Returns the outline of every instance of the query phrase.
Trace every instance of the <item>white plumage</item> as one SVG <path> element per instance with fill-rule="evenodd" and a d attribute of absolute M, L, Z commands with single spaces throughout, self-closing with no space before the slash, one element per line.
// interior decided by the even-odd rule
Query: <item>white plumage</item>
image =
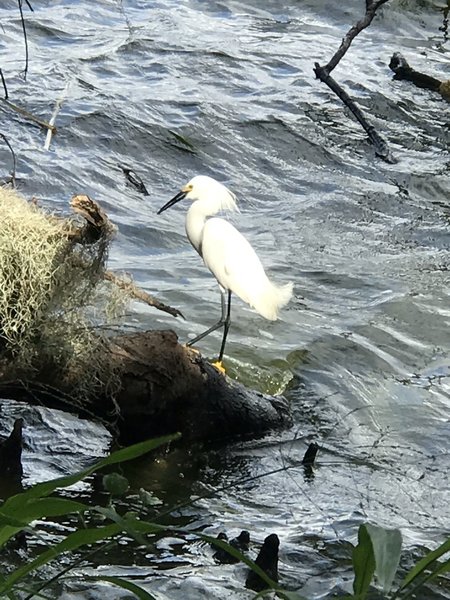
<path fill-rule="evenodd" d="M 279 286 L 269 280 L 258 256 L 248 241 L 234 226 L 224 219 L 213 216 L 220 211 L 238 210 L 234 195 L 222 184 L 209 176 L 195 176 L 180 192 L 158 211 L 158 214 L 185 197 L 193 201 L 186 215 L 186 233 L 191 243 L 203 259 L 205 264 L 214 275 L 223 291 L 233 292 L 265 318 L 271 320 L 277 319 L 279 309 L 288 303 L 292 296 L 293 283 Z M 230 306 L 226 317 L 222 301 L 222 317 L 218 324 L 189 343 L 193 343 L 219 327 L 224 325 L 224 337 L 219 361 L 221 361 L 230 319 Z"/>

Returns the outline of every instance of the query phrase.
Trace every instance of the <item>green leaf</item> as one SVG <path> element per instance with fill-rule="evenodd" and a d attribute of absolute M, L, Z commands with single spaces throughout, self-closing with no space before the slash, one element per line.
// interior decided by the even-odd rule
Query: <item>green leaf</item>
<path fill-rule="evenodd" d="M 31 572 L 36 569 L 59 557 L 62 553 L 75 550 L 82 546 L 95 543 L 104 539 L 112 537 L 121 531 L 121 527 L 115 523 L 102 527 L 98 527 L 94 529 L 84 529 L 76 531 L 68 535 L 65 539 L 51 547 L 46 551 L 41 554 L 35 559 L 19 568 L 14 571 L 0 583 L 0 594 L 9 592 L 13 586 Z"/>
<path fill-rule="evenodd" d="M 5 525 L 8 526 L 19 528 L 25 527 L 28 525 L 28 521 L 24 521 L 12 516 L 5 514 L 0 511 L 0 531 Z"/>
<path fill-rule="evenodd" d="M 39 503 L 59 488 L 69 487 L 103 467 L 134 459 L 160 446 L 180 438 L 180 434 L 174 434 L 145 441 L 117 451 L 86 469 L 72 475 L 40 483 L 21 493 L 15 495 L 6 500 L 0 507 L 1 512 L 4 518 L 2 527 L 0 522 L 0 548 L 10 539 L 29 524 L 32 520 L 48 516 L 56 516 L 86 509 L 80 504 L 76 509 L 75 502 L 67 500 L 54 498 L 47 501 L 53 503 L 47 505 L 48 512 L 44 512 L 45 505 Z M 69 509 L 68 502 L 72 502 L 72 509 Z M 8 525 L 6 518 L 12 519 Z M 66 503 L 63 509 L 62 502 Z M 56 508 L 58 503 L 61 508 Z"/>
<path fill-rule="evenodd" d="M 105 581 L 131 592 L 134 593 L 139 600 L 156 600 L 155 597 L 150 594 L 142 588 L 131 582 L 118 577 L 108 576 L 88 576 L 83 578 L 90 581 Z"/>
<path fill-rule="evenodd" d="M 143 545 L 147 545 L 147 540 L 143 539 L 139 534 L 151 534 L 162 533 L 175 529 L 138 519 L 133 515 L 129 513 L 123 516 L 118 514 L 114 508 L 95 507 L 95 511 L 119 525 L 123 531 L 127 533 L 141 544 Z"/>
<path fill-rule="evenodd" d="M 448 552 L 450 552 L 450 539 L 448 539 L 436 549 L 430 552 L 413 567 L 406 576 L 401 585 L 399 589 L 403 589 L 409 585 L 428 568 L 436 560 Z"/>
<path fill-rule="evenodd" d="M 9 511 L 17 506 L 22 504 L 25 499 L 49 496 L 55 489 L 68 487 L 76 483 L 90 475 L 94 472 L 106 466 L 124 462 L 138 457 L 160 446 L 175 440 L 179 439 L 181 434 L 174 434 L 153 439 L 130 446 L 114 452 L 109 456 L 104 458 L 88 468 L 75 474 L 53 480 L 40 483 L 32 487 L 26 491 L 11 497 L 5 501 L 2 507 L 3 512 Z"/>
<path fill-rule="evenodd" d="M 421 589 L 424 584 L 427 583 L 450 570 L 450 558 L 448 560 L 442 563 L 438 563 L 432 572 L 428 573 L 426 577 L 417 582 L 415 586 L 410 585 L 406 593 L 401 595 L 404 600 L 413 596 L 417 597 L 416 594 L 419 589 Z"/>
<path fill-rule="evenodd" d="M 114 496 L 124 496 L 129 489 L 129 481 L 123 476 L 118 473 L 110 473 L 105 475 L 104 475 L 102 480 L 103 486 L 107 492 Z"/>
<path fill-rule="evenodd" d="M 352 559 L 355 575 L 353 585 L 353 591 L 358 600 L 365 600 L 375 569 L 375 560 L 373 548 L 370 536 L 364 524 L 359 527 L 358 534 L 358 545 L 353 550 L 352 555 Z"/>
<path fill-rule="evenodd" d="M 390 590 L 399 564 L 401 552 L 402 542 L 401 532 L 397 529 L 392 530 L 369 524 L 366 524 L 366 529 L 371 539 L 373 551 L 375 559 L 375 575 L 378 582 L 382 588 L 385 594 Z"/>

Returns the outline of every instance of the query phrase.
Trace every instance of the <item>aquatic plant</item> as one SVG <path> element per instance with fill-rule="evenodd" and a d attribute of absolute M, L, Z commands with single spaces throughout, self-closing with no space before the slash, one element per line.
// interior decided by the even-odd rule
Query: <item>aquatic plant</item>
<path fill-rule="evenodd" d="M 100 554 L 106 544 L 116 544 L 122 536 L 135 539 L 138 544 L 153 548 L 152 539 L 154 535 L 190 534 L 221 549 L 245 564 L 267 584 L 267 590 L 274 590 L 279 598 L 286 600 L 307 600 L 304 596 L 284 589 L 270 578 L 260 567 L 237 549 L 223 540 L 200 533 L 161 524 L 157 522 L 167 515 L 167 511 L 154 512 L 153 521 L 146 520 L 130 510 L 121 515 L 112 502 L 106 507 L 93 507 L 79 501 L 53 495 L 55 491 L 68 487 L 88 477 L 100 469 L 139 457 L 148 452 L 178 439 L 181 435 L 175 434 L 146 441 L 115 452 L 90 467 L 72 475 L 37 484 L 25 491 L 9 498 L 0 505 L 0 553 L 10 541 L 23 531 L 29 535 L 38 534 L 42 526 L 41 520 L 77 513 L 80 517 L 76 529 L 49 547 L 32 560 L 21 565 L 7 574 L 0 574 L 0 597 L 15 598 L 18 593 L 25 593 L 27 600 L 36 597 L 43 597 L 43 590 L 59 581 L 70 578 L 70 572 L 89 556 Z M 368 524 L 361 524 L 358 534 L 358 543 L 353 549 L 353 566 L 354 570 L 353 595 L 346 596 L 347 600 L 365 600 L 373 591 L 372 585 L 375 578 L 377 586 L 388 600 L 405 600 L 417 594 L 423 585 L 442 575 L 450 569 L 450 559 L 438 561 L 450 552 L 450 538 L 422 558 L 404 577 L 400 585 L 394 586 L 401 554 L 402 538 L 399 530 L 391 530 Z M 129 591 L 142 600 L 153 600 L 153 596 L 139 585 L 120 577 L 97 574 L 82 576 L 85 581 L 104 581 Z M 65 565 L 54 577 L 41 580 L 34 577 L 40 568 L 60 558 L 66 556 Z M 126 493 L 128 486 L 123 477 L 110 474 L 103 479 L 112 496 Z M 144 493 L 143 504 L 150 504 L 155 507 L 155 503 L 148 493 Z M 79 551 L 88 547 L 90 552 L 78 556 Z"/>

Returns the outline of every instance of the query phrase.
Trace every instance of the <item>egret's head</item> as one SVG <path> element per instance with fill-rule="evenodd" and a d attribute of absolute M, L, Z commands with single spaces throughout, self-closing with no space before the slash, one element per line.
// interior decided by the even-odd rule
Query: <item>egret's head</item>
<path fill-rule="evenodd" d="M 221 210 L 238 210 L 236 203 L 235 195 L 224 185 L 211 177 L 202 175 L 199 175 L 192 178 L 186 185 L 182 187 L 180 192 L 159 209 L 157 214 L 159 214 L 179 201 L 186 198 L 192 201 L 200 201 L 208 206 L 212 212 L 217 212 Z"/>

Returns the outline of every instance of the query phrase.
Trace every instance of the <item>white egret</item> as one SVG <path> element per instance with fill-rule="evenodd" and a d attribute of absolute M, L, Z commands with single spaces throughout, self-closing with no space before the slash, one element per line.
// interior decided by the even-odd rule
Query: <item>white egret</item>
<path fill-rule="evenodd" d="M 185 225 L 187 237 L 206 265 L 218 281 L 221 293 L 221 302 L 222 312 L 220 320 L 214 325 L 187 343 L 188 347 L 222 326 L 224 330 L 218 361 L 213 364 L 223 372 L 222 360 L 231 319 L 231 292 L 233 292 L 265 318 L 271 320 L 277 319 L 279 309 L 288 303 L 292 295 L 293 287 L 292 283 L 279 286 L 270 281 L 255 251 L 246 239 L 233 225 L 221 218 L 210 218 L 221 210 L 238 211 L 234 194 L 221 183 L 210 177 L 201 175 L 193 177 L 175 196 L 159 209 L 157 215 L 185 198 L 194 201 L 187 212 Z M 227 307 L 225 303 L 225 292 L 228 292 Z"/>

